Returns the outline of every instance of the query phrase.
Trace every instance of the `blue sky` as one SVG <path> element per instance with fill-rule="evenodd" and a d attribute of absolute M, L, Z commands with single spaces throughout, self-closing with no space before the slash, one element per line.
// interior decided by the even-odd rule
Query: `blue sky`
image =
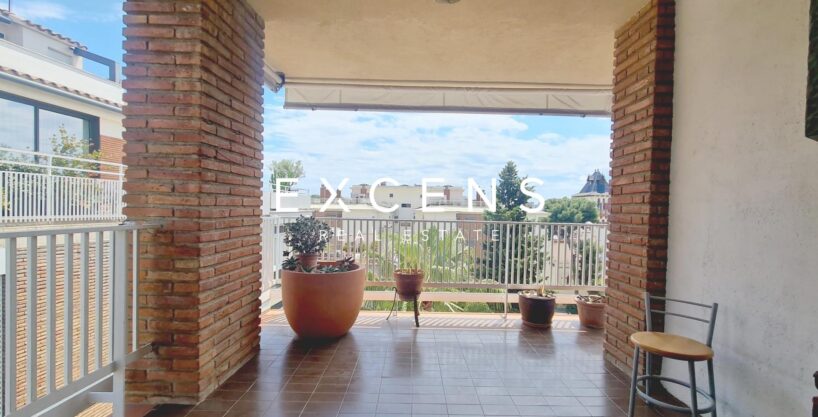
<path fill-rule="evenodd" d="M 422 177 L 441 177 L 451 184 L 464 186 L 470 176 L 486 187 L 508 159 L 517 162 L 521 174 L 541 179 L 546 183 L 537 190 L 546 197 L 558 197 L 576 193 L 584 183 L 585 177 L 596 169 L 608 174 L 610 122 L 609 118 L 415 113 L 390 113 L 282 110 L 283 93 L 265 92 L 265 163 L 282 158 L 301 159 L 304 163 L 307 174 L 300 185 L 316 194 L 323 176 L 335 185 L 348 176 L 351 184 L 370 182 L 385 175 L 407 184 L 420 183 Z M 14 12 L 85 44 L 93 52 L 122 61 L 122 2 L 105 0 L 12 0 Z M 6 0 L 0 0 L 0 7 L 6 7 Z"/>

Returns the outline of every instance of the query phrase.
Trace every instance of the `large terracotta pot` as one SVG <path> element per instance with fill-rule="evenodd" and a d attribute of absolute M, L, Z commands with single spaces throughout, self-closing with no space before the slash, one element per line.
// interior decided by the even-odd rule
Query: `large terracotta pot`
<path fill-rule="evenodd" d="M 544 297 L 540 296 L 535 293 L 519 292 L 519 305 L 523 323 L 528 326 L 538 328 L 547 329 L 551 327 L 556 305 L 556 298 L 552 297 Z"/>
<path fill-rule="evenodd" d="M 599 329 L 604 328 L 605 316 L 605 303 L 590 303 L 578 298 L 576 300 L 578 313 L 581 325 L 586 327 Z"/>
<path fill-rule="evenodd" d="M 285 270 L 282 271 L 282 293 L 285 315 L 292 329 L 300 336 L 306 338 L 332 338 L 339 337 L 347 333 L 354 323 L 359 313 L 362 304 L 366 279 L 366 269 L 359 266 L 355 269 L 347 272 L 331 273 L 308 273 Z"/>
<path fill-rule="evenodd" d="M 421 292 L 424 279 L 424 274 L 422 270 L 396 270 L 393 275 L 396 283 L 397 292 L 401 301 L 413 301 Z"/>

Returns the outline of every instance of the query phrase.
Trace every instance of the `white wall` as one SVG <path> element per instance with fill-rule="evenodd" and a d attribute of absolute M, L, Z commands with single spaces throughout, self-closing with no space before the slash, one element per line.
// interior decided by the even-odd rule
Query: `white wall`
<path fill-rule="evenodd" d="M 14 69 L 28 75 L 69 87 L 76 90 L 117 103 L 121 103 L 123 91 L 121 86 L 117 83 L 103 79 L 81 69 L 68 65 L 61 61 L 57 61 L 54 57 L 33 52 L 12 42 L 0 41 L 0 65 Z"/>
<path fill-rule="evenodd" d="M 812 396 L 816 395 L 811 376 L 818 368 L 818 143 L 804 137 L 804 121 L 807 66 L 809 0 L 687 0 L 676 2 L 677 24 L 668 283 L 668 296 L 721 303 L 714 341 L 717 391 L 720 398 L 719 416 L 807 416 Z M 686 368 L 669 360 L 664 373 L 686 378 Z M 685 333 L 692 329 L 676 320 L 669 320 L 667 331 Z M 688 394 L 674 391 L 685 399 Z"/>
<path fill-rule="evenodd" d="M 100 135 L 121 139 L 123 131 L 122 123 L 123 115 L 121 111 L 101 107 L 87 102 L 74 99 L 62 95 L 44 91 L 38 88 L 5 79 L 0 79 L 0 90 L 12 94 L 71 110 L 98 117 L 100 118 Z"/>

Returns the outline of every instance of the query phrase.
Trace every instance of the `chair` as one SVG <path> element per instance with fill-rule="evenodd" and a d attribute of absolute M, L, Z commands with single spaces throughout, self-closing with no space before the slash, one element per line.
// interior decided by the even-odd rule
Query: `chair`
<path fill-rule="evenodd" d="M 709 305 L 688 301 L 655 296 L 645 293 L 646 319 L 646 331 L 632 334 L 629 339 L 635 345 L 628 417 L 634 416 L 637 395 L 649 404 L 683 413 L 689 413 L 693 416 L 710 413 L 712 417 L 717 417 L 713 361 L 712 341 L 718 304 Z M 651 315 L 653 313 L 679 317 L 704 323 L 708 325 L 706 342 L 704 343 L 682 336 L 653 331 Z M 663 381 L 687 387 L 690 391 L 690 407 L 682 407 L 667 403 L 650 396 L 650 381 Z M 652 374 L 652 355 L 688 362 L 689 382 Z M 680 303 L 709 310 L 709 320 L 684 314 L 668 311 L 667 306 L 672 303 Z M 695 363 L 706 360 L 709 384 L 709 393 L 696 386 Z M 645 375 L 638 376 L 639 355 L 643 350 L 646 355 Z M 653 300 L 663 300 L 666 304 L 666 310 L 652 309 Z M 707 407 L 699 408 L 697 393 L 701 395 L 711 403 Z M 644 392 L 638 386 L 638 382 L 644 382 Z"/>

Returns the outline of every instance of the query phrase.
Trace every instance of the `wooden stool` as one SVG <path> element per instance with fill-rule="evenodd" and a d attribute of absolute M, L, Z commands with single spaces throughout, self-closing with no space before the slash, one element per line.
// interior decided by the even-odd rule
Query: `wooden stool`
<path fill-rule="evenodd" d="M 694 417 L 700 414 L 710 413 L 713 417 L 717 417 L 713 359 L 714 353 L 711 347 L 718 304 L 707 305 L 688 301 L 652 296 L 646 293 L 645 298 L 647 331 L 631 334 L 630 341 L 635 345 L 628 417 L 634 417 L 636 395 L 649 404 L 683 413 L 689 413 Z M 708 324 L 707 341 L 704 343 L 682 336 L 652 331 L 651 313 L 674 316 L 697 321 Z M 650 381 L 663 381 L 687 387 L 690 391 L 691 400 L 690 407 L 681 407 L 667 403 L 650 396 Z M 689 382 L 652 374 L 652 355 L 688 362 Z M 652 309 L 652 300 L 663 300 L 667 303 L 680 303 L 710 309 L 710 318 L 705 319 L 667 311 Z M 695 362 L 707 361 L 709 392 L 696 387 Z M 638 376 L 638 364 L 641 351 L 645 351 L 646 357 L 645 375 Z M 700 394 L 711 403 L 706 407 L 699 408 L 697 394 Z M 644 392 L 638 386 L 639 381 L 644 383 Z"/>

